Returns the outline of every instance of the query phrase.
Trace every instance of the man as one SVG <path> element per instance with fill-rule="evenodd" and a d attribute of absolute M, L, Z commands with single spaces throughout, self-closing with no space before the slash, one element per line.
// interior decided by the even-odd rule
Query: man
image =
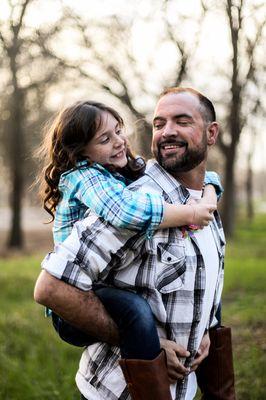
<path fill-rule="evenodd" d="M 220 301 L 223 278 L 224 237 L 219 216 L 215 212 L 215 218 L 209 226 L 195 232 L 173 229 L 156 231 L 153 237 L 145 240 L 144 235 L 138 235 L 127 231 L 119 232 L 114 228 L 103 223 L 93 215 L 77 224 L 76 231 L 68 241 L 69 248 L 61 251 L 43 266 L 56 277 L 82 289 L 90 289 L 91 282 L 87 274 L 90 263 L 96 275 L 100 273 L 103 281 L 108 280 L 123 288 L 133 289 L 137 286 L 150 305 L 158 323 L 159 337 L 172 340 L 166 343 L 168 370 L 171 386 L 171 392 L 174 399 L 193 399 L 196 391 L 196 379 L 193 371 L 208 354 L 209 343 L 208 330 L 215 322 L 214 316 Z M 173 88 L 164 92 L 160 98 L 155 111 L 153 126 L 153 139 L 152 148 L 156 161 L 150 162 L 143 178 L 133 185 L 138 190 L 161 193 L 168 202 L 185 203 L 189 197 L 196 198 L 201 197 L 206 166 L 208 148 L 216 143 L 218 132 L 218 126 L 212 104 L 208 99 L 192 89 Z M 106 343 L 95 343 L 84 351 L 76 379 L 79 390 L 88 399 L 124 399 L 127 395 L 124 382 L 118 365 L 119 353 L 117 347 L 110 347 L 107 343 L 118 344 L 118 336 L 116 328 L 91 291 L 82 293 L 45 273 L 41 275 L 36 287 L 35 300 L 51 308 L 65 319 Z M 61 263 L 60 259 L 65 257 L 67 251 L 67 261 Z"/>

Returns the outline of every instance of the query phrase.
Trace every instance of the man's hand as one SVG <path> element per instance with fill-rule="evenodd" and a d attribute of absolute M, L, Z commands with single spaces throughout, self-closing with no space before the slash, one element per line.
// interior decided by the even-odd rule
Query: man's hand
<path fill-rule="evenodd" d="M 191 372 L 196 370 L 202 361 L 208 356 L 209 352 L 210 342 L 209 333 L 207 332 L 203 337 L 197 353 L 195 358 L 193 362 L 190 370 Z"/>
<path fill-rule="evenodd" d="M 161 347 L 165 350 L 167 361 L 167 365 L 169 381 L 171 383 L 175 383 L 178 379 L 182 379 L 191 371 L 187 368 L 185 368 L 179 359 L 180 358 L 188 357 L 190 354 L 185 348 L 172 341 L 165 339 L 160 338 L 160 343 Z"/>

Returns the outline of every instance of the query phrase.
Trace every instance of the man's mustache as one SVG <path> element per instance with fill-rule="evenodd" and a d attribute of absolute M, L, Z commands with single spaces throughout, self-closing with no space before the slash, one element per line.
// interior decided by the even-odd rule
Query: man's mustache
<path fill-rule="evenodd" d="M 178 147 L 182 147 L 186 146 L 187 148 L 188 143 L 186 141 L 182 140 L 177 140 L 169 139 L 171 140 L 166 140 L 159 143 L 158 146 L 159 149 L 162 148 L 169 146 L 174 145 Z"/>

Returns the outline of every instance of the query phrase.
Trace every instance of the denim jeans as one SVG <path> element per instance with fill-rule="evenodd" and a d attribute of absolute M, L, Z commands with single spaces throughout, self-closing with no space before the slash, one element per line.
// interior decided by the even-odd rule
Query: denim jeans
<path fill-rule="evenodd" d="M 150 307 L 146 300 L 136 293 L 111 287 L 100 287 L 94 288 L 94 292 L 103 304 L 107 311 L 116 323 L 119 330 L 120 340 L 119 344 L 122 358 L 140 359 L 151 360 L 157 357 L 160 352 L 160 346 L 159 339 L 153 315 Z M 53 324 L 60 337 L 65 341 L 76 346 L 86 346 L 91 344 L 97 342 L 97 338 L 90 337 L 76 328 L 72 326 L 53 313 Z"/>

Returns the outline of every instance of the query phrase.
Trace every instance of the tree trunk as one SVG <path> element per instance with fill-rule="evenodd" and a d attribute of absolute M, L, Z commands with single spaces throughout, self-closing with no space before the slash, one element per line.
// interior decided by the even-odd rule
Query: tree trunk
<path fill-rule="evenodd" d="M 17 88 L 14 92 L 12 98 L 12 106 L 13 114 L 11 117 L 9 133 L 10 137 L 10 143 L 11 175 L 10 201 L 11 213 L 12 214 L 11 227 L 7 243 L 8 247 L 23 248 L 23 236 L 21 218 L 22 203 L 24 180 L 24 161 L 23 130 L 23 93 Z"/>
<path fill-rule="evenodd" d="M 141 155 L 145 158 L 148 159 L 152 157 L 151 149 L 152 137 L 152 125 L 145 120 L 140 120 L 142 121 L 138 122 L 137 130 L 135 134 L 133 139 L 134 143 L 134 149 L 136 153 Z"/>
<path fill-rule="evenodd" d="M 234 153 L 231 148 L 231 150 L 226 158 L 225 169 L 225 190 L 223 198 L 223 203 L 222 216 L 223 226 L 227 237 L 232 237 L 234 232 L 235 222 L 235 210 L 236 200 L 235 185 L 234 166 L 235 158 Z"/>
<path fill-rule="evenodd" d="M 247 207 L 246 209 L 247 213 L 247 217 L 250 223 L 251 223 L 254 217 L 254 213 L 253 196 L 253 173 L 251 165 L 251 157 L 249 154 L 248 161 L 247 179 L 246 182 L 246 195 Z"/>

